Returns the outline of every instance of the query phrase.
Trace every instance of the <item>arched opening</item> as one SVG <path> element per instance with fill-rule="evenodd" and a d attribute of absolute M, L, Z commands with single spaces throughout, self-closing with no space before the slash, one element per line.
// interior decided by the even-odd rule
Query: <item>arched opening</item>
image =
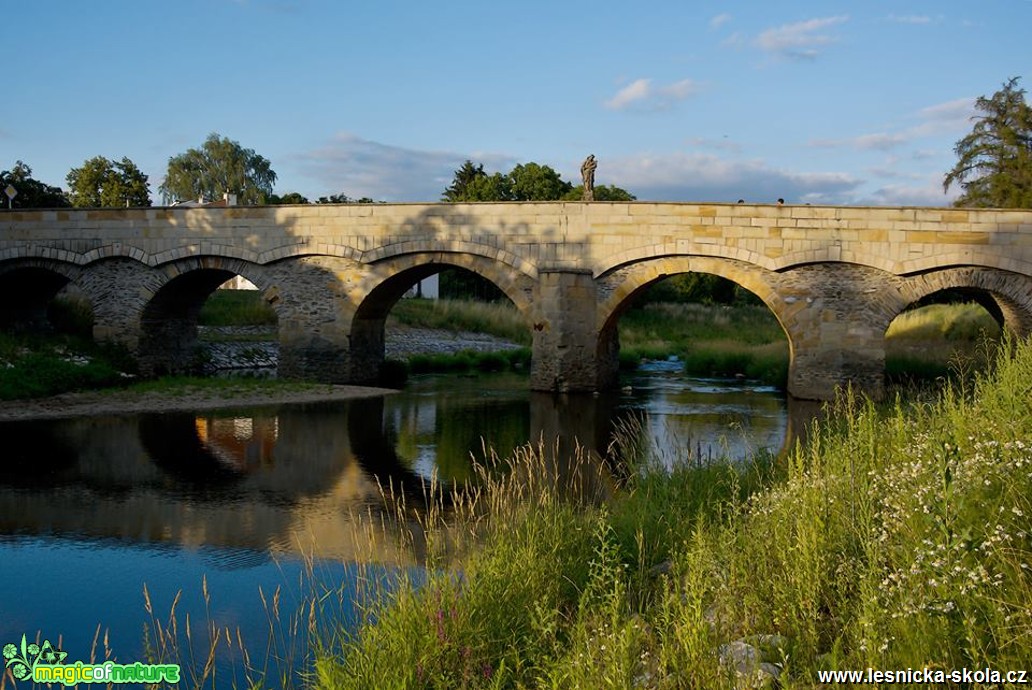
<path fill-rule="evenodd" d="M 89 337 L 92 329 L 93 319 L 92 307 L 89 301 L 71 281 L 70 274 L 48 267 L 32 265 L 10 268 L 0 273 L 0 289 L 4 295 L 11 296 L 0 307 L 0 329 L 9 332 L 26 332 L 72 334 Z"/>
<path fill-rule="evenodd" d="M 616 351 L 621 370 L 632 369 L 644 362 L 660 360 L 683 363 L 685 372 L 696 376 L 759 380 L 772 385 L 784 386 L 790 358 L 790 345 L 785 330 L 774 313 L 757 294 L 732 280 L 716 274 L 686 271 L 671 275 L 662 275 L 636 286 L 609 314 L 601 329 L 599 345 L 599 358 L 613 360 Z"/>
<path fill-rule="evenodd" d="M 0 266 L 0 288 L 6 298 L 0 308 L 0 400 L 46 396 L 78 389 L 112 385 L 134 369 L 130 360 L 122 351 L 95 343 L 93 337 L 94 313 L 92 303 L 73 280 L 79 276 L 79 267 L 63 263 L 34 260 L 25 263 Z"/>
<path fill-rule="evenodd" d="M 621 407 L 644 412 L 640 441 L 646 443 L 670 465 L 688 458 L 700 461 L 721 457 L 746 458 L 761 450 L 777 455 L 787 442 L 788 420 L 784 391 L 787 381 L 791 355 L 790 341 L 777 314 L 751 287 L 762 292 L 762 284 L 745 277 L 749 287 L 718 273 L 682 270 L 688 263 L 669 261 L 658 270 L 639 269 L 627 275 L 625 294 L 620 300 L 620 287 L 600 331 L 598 361 L 620 363 Z M 720 269 L 715 263 L 706 268 Z M 666 457 L 675 451 L 679 457 Z"/>
<path fill-rule="evenodd" d="M 425 263 L 416 260 L 402 267 L 369 291 L 355 312 L 350 331 L 351 380 L 358 382 L 396 383 L 395 376 L 399 368 L 415 372 L 479 369 L 487 371 L 526 367 L 529 363 L 530 327 L 526 311 L 529 301 L 515 281 L 496 280 L 498 276 L 487 276 L 475 269 L 443 262 L 437 257 Z M 450 292 L 448 297 L 420 297 L 415 288 L 420 282 L 445 271 L 470 285 L 479 285 L 485 280 L 493 289 L 485 298 L 478 298 L 482 290 Z"/>
<path fill-rule="evenodd" d="M 1006 314 L 1012 306 L 985 290 L 974 288 L 949 288 L 933 292 L 910 304 L 890 322 L 885 332 L 886 354 L 886 378 L 889 385 L 934 380 L 958 373 L 982 370 L 994 355 L 1007 323 Z"/>
<path fill-rule="evenodd" d="M 138 358 L 140 370 L 144 375 L 230 373 L 237 372 L 274 374 L 276 370 L 278 321 L 277 312 L 259 289 L 236 289 L 222 286 L 241 275 L 228 268 L 197 268 L 175 276 L 156 291 L 141 313 Z"/>

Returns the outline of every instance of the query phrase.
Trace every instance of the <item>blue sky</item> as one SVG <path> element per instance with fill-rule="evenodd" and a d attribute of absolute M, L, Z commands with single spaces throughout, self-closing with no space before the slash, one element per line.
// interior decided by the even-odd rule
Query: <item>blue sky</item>
<path fill-rule="evenodd" d="M 598 158 L 597 183 L 622 185 L 643 200 L 768 202 L 894 205 L 946 205 L 940 180 L 954 162 L 953 144 L 970 130 L 974 98 L 991 94 L 1013 75 L 1032 83 L 1032 0 L 813 2 L 614 2 L 447 2 L 291 0 L 97 0 L 32 0 L 3 6 L 0 31 L 5 57 L 0 88 L 0 170 L 24 160 L 40 180 L 63 187 L 68 170 L 97 155 L 132 158 L 149 176 L 155 195 L 169 158 L 199 144 L 215 131 L 268 158 L 278 175 L 277 192 L 299 191 L 310 198 L 336 193 L 388 201 L 435 201 L 467 157 L 499 172 L 529 160 L 552 166 L 576 184 L 581 161 L 591 152 Z"/>

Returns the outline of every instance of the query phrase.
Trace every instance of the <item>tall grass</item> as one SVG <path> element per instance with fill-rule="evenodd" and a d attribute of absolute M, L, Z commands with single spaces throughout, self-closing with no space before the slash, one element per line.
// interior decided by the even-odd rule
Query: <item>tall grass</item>
<path fill-rule="evenodd" d="M 96 344 L 82 336 L 59 334 L 16 334 L 0 333 L 0 400 L 7 400 L 42 397 L 64 392 L 123 385 L 130 379 L 135 367 L 129 354 L 119 347 Z"/>
<path fill-rule="evenodd" d="M 730 688 L 740 683 L 726 650 L 750 645 L 787 688 L 814 688 L 818 671 L 840 669 L 970 668 L 1023 669 L 1032 653 L 1032 347 L 1023 343 L 966 391 L 947 387 L 935 402 L 879 408 L 845 393 L 828 422 L 811 432 L 809 443 L 778 462 L 660 468 L 640 442 L 625 443 L 631 461 L 609 502 L 570 501 L 539 452 L 524 448 L 501 478 L 486 477 L 473 509 L 440 515 L 451 535 L 477 536 L 455 561 L 439 563 L 423 587 L 401 587 L 385 605 L 370 608 L 365 626 L 322 649 L 317 664 L 317 687 L 569 687 Z M 530 478 L 529 486 L 513 484 L 507 477 Z"/>
<path fill-rule="evenodd" d="M 272 325 L 277 324 L 277 316 L 275 311 L 258 290 L 245 290 L 219 289 L 214 291 L 204 303 L 198 317 L 198 324 L 206 326 L 249 326 Z"/>
<path fill-rule="evenodd" d="M 391 321 L 408 326 L 490 334 L 528 347 L 531 342 L 530 326 L 510 301 L 482 302 L 468 300 L 452 300 L 402 299 L 395 305 L 390 314 Z"/>
<path fill-rule="evenodd" d="M 999 326 L 982 306 L 973 303 L 929 305 L 904 312 L 893 320 L 886 332 L 886 378 L 891 383 L 904 383 L 953 378 L 984 369 L 993 358 L 1002 333 Z"/>

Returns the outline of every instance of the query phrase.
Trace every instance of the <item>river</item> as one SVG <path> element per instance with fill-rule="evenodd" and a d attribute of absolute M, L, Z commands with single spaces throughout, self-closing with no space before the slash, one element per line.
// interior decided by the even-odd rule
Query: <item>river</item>
<path fill-rule="evenodd" d="M 604 456 L 617 419 L 639 418 L 658 458 L 665 463 L 780 451 L 794 433 L 786 399 L 774 389 L 752 383 L 686 378 L 676 363 L 655 363 L 625 378 L 621 393 L 601 396 L 560 396 L 528 392 L 525 375 L 418 376 L 399 394 L 344 402 L 183 413 L 94 417 L 0 424 L 4 447 L 0 484 L 0 645 L 38 636 L 69 653 L 68 660 L 144 660 L 144 624 L 154 624 L 143 593 L 146 586 L 153 617 L 165 625 L 178 591 L 177 616 L 216 622 L 262 650 L 270 631 L 267 611 L 277 590 L 281 625 L 289 625 L 298 607 L 320 583 L 339 588 L 333 621 L 347 627 L 357 621 L 358 586 L 370 577 L 419 573 L 420 543 L 417 523 L 399 531 L 362 532 L 356 516 L 383 516 L 390 510 L 382 497 L 383 486 L 418 497 L 431 476 L 448 485 L 472 478 L 472 457 L 482 457 L 485 442 L 501 455 L 531 440 L 560 438 L 561 453 L 578 444 Z M 303 640 L 300 633 L 281 630 L 285 639 Z"/>

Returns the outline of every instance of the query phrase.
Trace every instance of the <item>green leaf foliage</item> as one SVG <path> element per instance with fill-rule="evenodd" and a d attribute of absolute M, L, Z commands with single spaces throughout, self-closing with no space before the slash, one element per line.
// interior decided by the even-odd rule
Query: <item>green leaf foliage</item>
<path fill-rule="evenodd" d="M 560 174 L 548 166 L 532 162 L 524 165 L 517 164 L 509 174 L 511 185 L 512 199 L 516 201 L 554 201 L 560 199 L 572 189 L 572 184 L 562 180 Z"/>
<path fill-rule="evenodd" d="M 83 165 L 70 171 L 66 179 L 69 185 L 69 194 L 73 207 L 146 207 L 151 205 L 147 176 L 126 156 L 119 162 L 109 160 L 102 156 L 97 156 L 91 159 L 84 161 Z"/>
<path fill-rule="evenodd" d="M 32 168 L 19 159 L 10 170 L 0 171 L 0 190 L 6 189 L 10 184 L 17 192 L 9 207 L 16 209 L 51 208 L 59 208 L 71 206 L 64 192 L 59 187 L 55 187 L 32 178 Z M 0 199 L 4 206 L 8 206 L 8 200 L 5 194 Z"/>
<path fill-rule="evenodd" d="M 243 148 L 240 144 L 213 132 L 199 149 L 190 149 L 186 152 L 170 158 L 165 179 L 159 188 L 165 202 L 189 200 L 219 200 L 227 193 L 236 195 L 238 203 L 245 205 L 263 204 L 271 195 L 277 176 L 271 167 L 271 163 L 252 149 Z"/>
<path fill-rule="evenodd" d="M 965 192 L 954 202 L 958 206 L 981 207 L 1032 208 L 1032 110 L 1025 100 L 1025 91 L 1018 88 L 1019 77 L 1013 77 L 989 98 L 981 97 L 976 100 L 975 107 L 979 114 L 973 118 L 975 122 L 972 132 L 957 142 L 954 150 L 958 157 L 957 163 L 944 177 L 944 191 L 957 183 Z"/>
<path fill-rule="evenodd" d="M 573 186 L 570 182 L 563 180 L 560 174 L 549 166 L 536 163 L 517 164 L 511 171 L 505 174 L 498 172 L 489 175 L 482 166 L 467 159 L 460 168 L 455 171 L 452 183 L 442 194 L 442 199 L 451 202 L 555 201 L 564 200 L 580 201 L 583 196 L 583 186 Z M 603 185 L 595 187 L 595 201 L 634 201 L 636 197 L 620 187 Z"/>
<path fill-rule="evenodd" d="M 372 198 L 368 197 L 353 198 L 343 193 L 319 197 L 315 203 L 320 204 L 364 204 L 377 203 Z"/>
<path fill-rule="evenodd" d="M 291 192 L 281 196 L 274 194 L 269 195 L 266 200 L 266 203 L 270 205 L 302 205 L 310 203 L 308 199 L 298 192 Z"/>
<path fill-rule="evenodd" d="M 598 185 L 594 187 L 594 200 L 604 202 L 627 202 L 636 201 L 637 197 L 626 190 L 620 187 L 613 185 Z M 584 185 L 578 185 L 574 187 L 562 197 L 562 201 L 583 201 Z"/>

